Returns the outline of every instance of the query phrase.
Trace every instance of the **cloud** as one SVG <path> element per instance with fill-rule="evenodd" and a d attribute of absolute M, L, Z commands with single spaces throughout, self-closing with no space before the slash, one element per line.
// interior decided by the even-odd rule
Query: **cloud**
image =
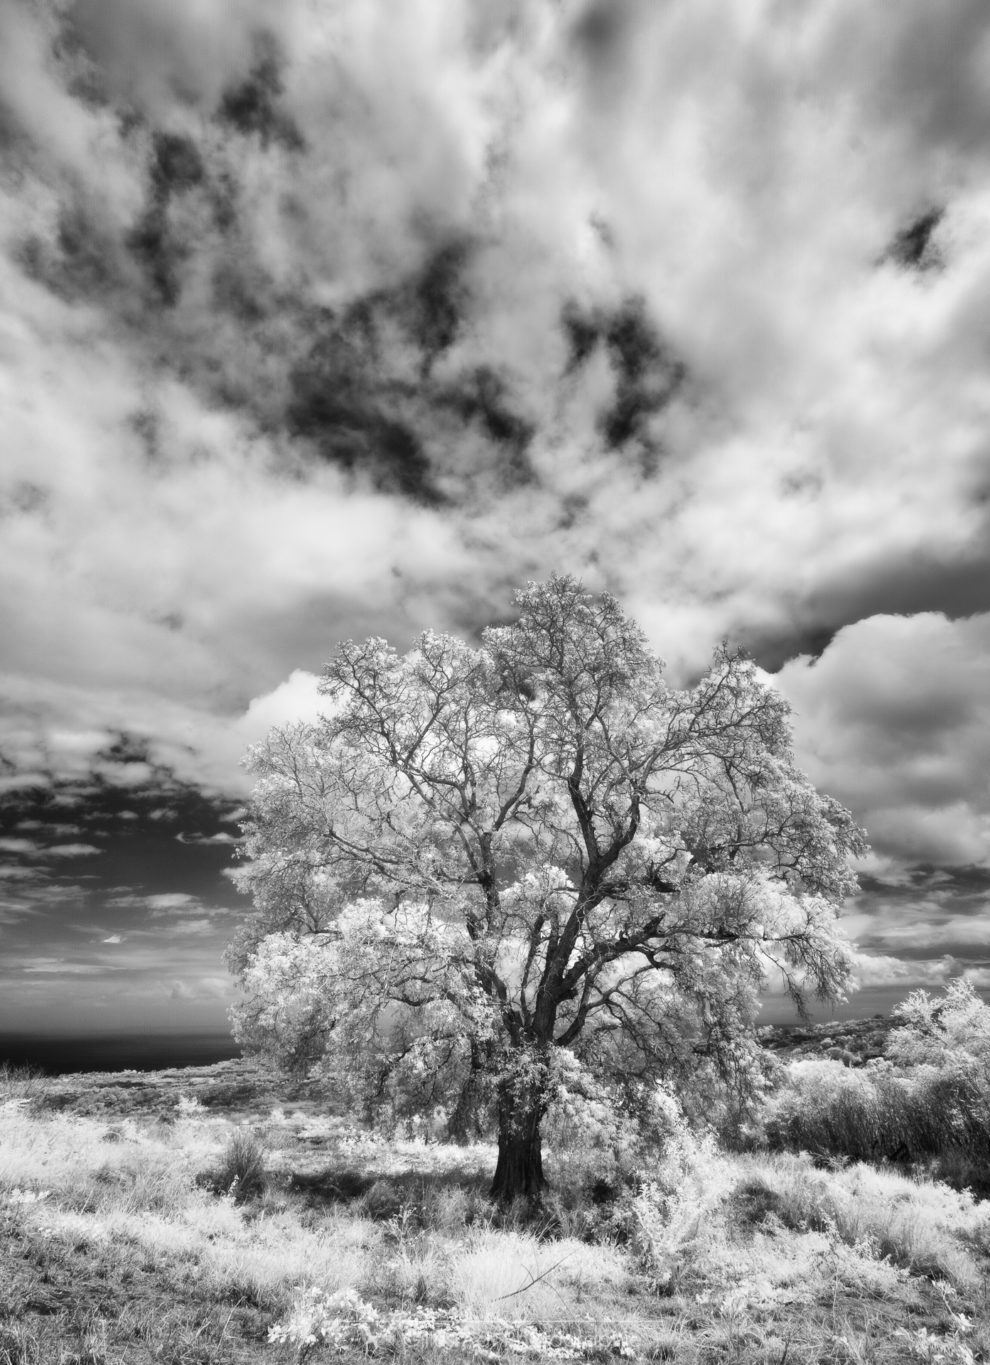
<path fill-rule="evenodd" d="M 343 4 L 330 13 L 249 5 L 221 21 L 191 2 L 171 7 L 77 4 L 67 17 L 74 41 L 55 46 L 57 15 L 8 17 L 12 115 L 23 141 L 4 272 L 13 337 L 4 359 L 11 424 L 7 558 L 10 671 L 96 692 L 153 693 L 204 725 L 203 696 L 225 715 L 275 688 L 293 664 L 314 669 L 337 635 L 478 624 L 505 608 L 509 584 L 563 566 L 619 590 L 676 663 L 695 667 L 723 631 L 770 643 L 899 605 L 905 579 L 925 559 L 932 599 L 986 582 L 980 482 L 984 398 L 979 329 L 990 280 L 978 86 L 951 100 L 938 96 L 945 55 L 969 50 L 973 4 L 951 3 L 917 105 L 912 90 L 930 21 L 916 4 L 884 17 L 882 32 L 854 6 L 716 22 L 713 7 L 625 5 L 606 21 L 598 6 L 507 8 L 485 20 L 457 5 L 439 26 L 430 5 Z M 889 257 L 888 247 L 934 199 L 940 270 L 921 274 Z M 871 65 L 835 58 L 884 44 L 894 54 L 878 87 Z M 127 126 L 111 114 L 126 104 L 143 117 Z"/>
<path fill-rule="evenodd" d="M 932 960 L 905 961 L 895 956 L 868 954 L 860 954 L 855 964 L 853 978 L 857 989 L 895 986 L 904 990 L 928 987 L 940 987 L 946 985 L 949 980 L 960 974 L 958 961 L 947 954 Z"/>
<path fill-rule="evenodd" d="M 205 837 L 192 836 L 181 832 L 175 836 L 178 842 L 201 847 L 237 845 L 240 841 L 234 836 L 224 832 Z"/>
<path fill-rule="evenodd" d="M 58 957 L 38 957 L 25 960 L 18 964 L 20 971 L 27 975 L 64 976 L 79 976 L 100 975 L 101 968 L 93 964 L 70 962 Z"/>
<path fill-rule="evenodd" d="M 179 840 L 218 847 L 233 836 L 184 822 L 188 787 L 243 801 L 251 785 L 239 759 L 274 724 L 318 714 L 317 672 L 340 638 L 385 635 L 403 649 L 427 626 L 470 636 L 507 612 L 512 587 L 561 569 L 616 593 L 669 662 L 674 683 L 691 681 L 722 636 L 750 647 L 794 703 L 801 760 L 870 828 L 876 859 L 864 870 L 891 887 L 914 861 L 984 861 L 988 844 L 986 672 L 990 594 L 986 443 L 990 212 L 985 16 L 979 0 L 911 1 L 870 14 L 852 0 L 821 7 L 685 5 L 589 0 L 486 6 L 376 0 L 212 7 L 197 0 L 88 0 L 20 6 L 0 1 L 0 391 L 7 457 L 0 477 L 1 795 L 76 813 L 124 791 L 142 830 L 150 797 Z M 41 854 L 13 829 L 3 849 L 15 859 Z M 98 851 L 88 828 L 54 857 Z"/>
<path fill-rule="evenodd" d="M 0 839 L 0 852 L 31 855 L 38 851 L 37 846 L 30 840 L 22 838 L 6 837 Z"/>
<path fill-rule="evenodd" d="M 160 893 L 139 898 L 144 905 L 155 911 L 166 911 L 178 909 L 186 909 L 197 904 L 196 899 L 191 895 L 184 893 Z"/>
<path fill-rule="evenodd" d="M 923 613 L 908 617 L 877 616 L 844 627 L 817 660 L 804 655 L 786 664 L 772 680 L 793 706 L 798 754 L 816 782 L 852 808 L 880 854 L 908 861 L 950 864 L 986 863 L 990 846 L 990 796 L 986 776 L 990 762 L 990 613 L 952 622 L 941 614 Z"/>
<path fill-rule="evenodd" d="M 54 857 L 59 858 L 85 857 L 102 853 L 101 849 L 93 845 L 81 842 L 46 845 L 39 844 L 27 839 L 16 837 L 0 837 L 0 852 L 18 854 L 38 858 Z"/>

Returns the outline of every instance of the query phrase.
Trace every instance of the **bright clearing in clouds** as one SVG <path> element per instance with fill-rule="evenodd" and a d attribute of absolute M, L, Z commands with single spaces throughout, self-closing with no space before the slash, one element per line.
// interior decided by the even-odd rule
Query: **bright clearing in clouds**
<path fill-rule="evenodd" d="M 238 760 L 272 726 L 317 710 L 314 675 L 340 638 L 382 635 L 404 650 L 424 627 L 470 638 L 508 613 L 512 587 L 561 571 L 615 594 L 683 685 L 696 681 L 720 638 L 748 649 L 793 706 L 799 762 L 868 829 L 874 853 L 845 921 L 865 952 L 855 1014 L 962 973 L 990 986 L 986 905 L 990 874 L 990 566 L 986 318 L 990 288 L 990 19 L 983 1 L 716 5 L 705 0 L 435 4 L 430 0 L 244 0 L 0 0 L 0 855 L 0 1027 L 111 1028 L 125 1022 L 223 1028 L 229 985 L 219 956 L 245 904 L 225 877 L 249 780 Z"/>

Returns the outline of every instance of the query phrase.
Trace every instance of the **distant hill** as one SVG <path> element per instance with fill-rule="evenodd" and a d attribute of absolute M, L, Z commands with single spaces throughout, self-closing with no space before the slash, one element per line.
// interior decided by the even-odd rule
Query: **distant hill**
<path fill-rule="evenodd" d="M 868 1061 L 883 1056 L 887 1037 L 897 1023 L 889 1016 L 878 1014 L 866 1019 L 825 1022 L 827 1023 L 766 1026 L 758 1030 L 758 1037 L 764 1047 L 784 1061 L 815 1058 L 839 1060 L 850 1066 L 865 1066 Z"/>

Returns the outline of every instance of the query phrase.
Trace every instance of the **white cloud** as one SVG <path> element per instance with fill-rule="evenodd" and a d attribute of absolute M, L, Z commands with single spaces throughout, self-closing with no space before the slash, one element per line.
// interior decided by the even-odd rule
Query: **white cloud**
<path fill-rule="evenodd" d="M 990 614 L 953 622 L 938 614 L 924 613 L 909 617 L 878 616 L 844 627 L 817 660 L 804 657 L 790 661 L 772 681 L 795 708 L 794 725 L 799 754 L 815 781 L 850 806 L 866 828 L 879 853 L 908 860 L 956 864 L 986 862 L 990 845 L 990 791 L 986 776 L 990 766 Z"/>
<path fill-rule="evenodd" d="M 194 897 L 186 893 L 160 893 L 138 898 L 139 902 L 156 911 L 165 911 L 179 909 L 185 909 L 198 904 Z"/>
<path fill-rule="evenodd" d="M 177 842 L 203 847 L 214 846 L 226 846 L 235 845 L 240 842 L 235 836 L 222 832 L 209 836 L 201 837 L 188 835 L 182 832 L 176 835 Z"/>
<path fill-rule="evenodd" d="M 27 975 L 80 976 L 100 975 L 103 969 L 96 965 L 70 962 L 58 957 L 36 957 L 22 960 L 18 965 L 21 972 Z"/>
<path fill-rule="evenodd" d="M 857 989 L 888 986 L 896 986 L 905 988 L 934 987 L 942 986 L 959 973 L 959 963 L 948 954 L 936 959 L 906 961 L 890 955 L 860 953 L 854 969 L 854 981 Z"/>
<path fill-rule="evenodd" d="M 38 851 L 37 847 L 31 840 L 11 837 L 0 838 L 0 852 L 20 854 L 34 854 Z"/>
<path fill-rule="evenodd" d="M 986 615 L 953 624 L 933 612 L 902 619 L 882 612 L 986 594 L 985 417 L 990 395 L 984 336 L 990 281 L 987 114 L 980 77 L 985 19 L 977 0 L 949 0 L 937 12 L 915 0 L 870 14 L 852 0 L 819 7 L 617 4 L 475 6 L 352 0 L 333 6 L 244 4 L 224 14 L 194 0 L 81 0 L 72 11 L 93 68 L 71 43 L 52 55 L 57 8 L 0 8 L 0 82 L 20 132 L 0 195 L 0 392 L 5 434 L 0 613 L 5 648 L 0 745 L 18 767 L 0 790 L 96 773 L 121 787 L 149 780 L 149 765 L 99 757 L 122 732 L 148 740 L 150 758 L 187 780 L 240 796 L 250 784 L 237 761 L 272 725 L 318 712 L 315 671 L 340 637 L 385 633 L 403 647 L 425 626 L 470 632 L 507 608 L 510 585 L 563 568 L 616 591 L 670 661 L 676 679 L 700 667 L 722 633 L 785 641 L 846 624 L 818 663 L 792 662 L 778 679 L 797 707 L 799 744 L 818 781 L 851 804 L 885 858 L 983 859 L 988 845 Z M 462 327 L 433 367 L 437 385 L 489 366 L 534 432 L 524 482 L 479 423 L 427 399 L 420 354 L 393 318 L 378 325 L 371 404 L 401 389 L 442 502 L 424 506 L 332 462 L 309 461 L 285 418 L 297 364 L 330 314 L 405 283 L 450 238 L 470 241 Z M 566 374 L 565 304 L 613 312 L 632 294 L 688 376 L 677 400 L 645 422 L 653 447 L 605 450 L 601 410 L 616 397 L 617 359 L 602 345 L 580 373 Z M 146 273 L 132 247 L 155 175 L 153 128 L 192 139 L 209 184 L 168 202 L 169 223 L 189 249 L 181 298 L 148 306 Z M 307 145 L 297 150 L 210 121 L 225 89 L 248 74 L 258 25 L 271 25 L 282 54 L 283 108 Z M 924 208 L 946 206 L 932 239 L 943 268 L 923 273 L 883 259 L 892 241 Z M 249 324 L 217 305 L 217 277 L 227 270 L 256 312 Z M 217 226 L 224 176 L 236 183 L 233 229 Z M 111 103 L 74 97 L 69 79 L 89 74 Z M 139 111 L 126 133 L 117 108 Z"/>
<path fill-rule="evenodd" d="M 24 838 L 6 837 L 0 839 L 0 852 L 26 855 L 36 858 L 93 856 L 103 851 L 94 845 L 79 842 L 49 845 L 45 846 Z"/>

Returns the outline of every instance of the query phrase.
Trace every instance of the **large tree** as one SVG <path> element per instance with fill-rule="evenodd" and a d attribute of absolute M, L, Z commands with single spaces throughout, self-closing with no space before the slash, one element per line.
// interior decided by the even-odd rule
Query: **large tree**
<path fill-rule="evenodd" d="M 483 632 L 480 648 L 429 631 L 403 656 L 381 639 L 344 643 L 323 674 L 327 711 L 318 723 L 275 729 L 248 759 L 257 776 L 240 878 L 258 908 L 230 955 L 245 992 L 234 1012 L 235 1031 L 244 1044 L 296 1065 L 319 1062 L 350 1100 L 422 1110 L 442 1106 L 456 1132 L 475 1114 L 490 1112 L 499 1138 L 492 1196 L 538 1198 L 544 1185 L 540 1125 L 560 1086 L 591 1083 L 629 1101 L 655 1084 L 702 1073 L 744 1090 L 756 1071 L 755 1027 L 761 989 L 778 970 L 795 1002 L 841 997 L 852 954 L 836 925 L 837 907 L 856 884 L 848 861 L 866 845 L 846 809 L 816 791 L 792 759 L 787 706 L 744 657 L 719 648 L 709 670 L 691 690 L 671 689 L 643 634 L 607 593 L 595 599 L 568 576 L 517 593 L 518 619 Z"/>

